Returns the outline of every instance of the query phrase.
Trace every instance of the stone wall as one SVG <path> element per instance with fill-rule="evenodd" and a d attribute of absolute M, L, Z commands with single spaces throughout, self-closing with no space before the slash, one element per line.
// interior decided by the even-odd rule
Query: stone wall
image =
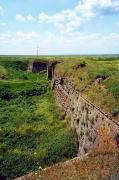
<path fill-rule="evenodd" d="M 52 80 L 52 79 L 54 75 L 54 73 L 55 67 L 58 62 L 54 62 L 52 63 L 48 63 L 47 66 L 47 78 L 51 80 Z"/>
<path fill-rule="evenodd" d="M 54 75 L 54 71 L 55 67 L 58 62 L 56 61 L 51 62 L 47 62 L 39 60 L 40 61 L 37 60 L 33 60 L 35 61 L 30 61 L 28 65 L 28 71 L 30 71 L 34 73 L 38 73 L 44 70 L 47 70 L 47 78 L 51 80 L 52 79 Z"/>
<path fill-rule="evenodd" d="M 76 133 L 77 137 L 78 156 L 83 155 L 91 150 L 91 149 L 103 146 L 109 146 L 113 148 L 119 146 L 119 122 L 115 120 L 111 119 L 103 112 L 93 104 L 86 99 L 80 94 L 79 90 L 76 89 L 74 84 L 72 80 L 68 77 L 61 77 L 55 72 L 54 78 L 52 86 L 56 100 L 58 104 L 63 111 L 65 115 L 66 118 L 70 119 L 71 127 Z"/>
<path fill-rule="evenodd" d="M 37 73 L 44 70 L 47 70 L 47 63 L 43 62 L 35 61 L 30 61 L 28 67 L 28 71 L 30 71 L 34 73 Z"/>

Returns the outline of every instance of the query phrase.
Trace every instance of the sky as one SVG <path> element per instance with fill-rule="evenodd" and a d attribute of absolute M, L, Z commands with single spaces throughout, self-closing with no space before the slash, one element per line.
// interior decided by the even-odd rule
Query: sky
<path fill-rule="evenodd" d="M 37 47 L 39 48 L 39 54 L 44 55 L 57 55 L 62 54 L 66 55 L 81 54 L 119 54 L 119 0 L 0 0 L 0 55 L 35 55 Z"/>

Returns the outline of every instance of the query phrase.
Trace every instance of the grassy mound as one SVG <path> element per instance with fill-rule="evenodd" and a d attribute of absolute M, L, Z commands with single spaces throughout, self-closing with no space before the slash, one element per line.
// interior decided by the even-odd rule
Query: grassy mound
<path fill-rule="evenodd" d="M 110 112 L 115 116 L 119 117 L 119 58 L 117 57 L 69 57 L 65 57 L 61 59 L 63 63 L 58 64 L 57 69 L 62 76 L 68 76 L 73 78 L 75 85 L 80 91 L 83 94 L 90 100 L 102 109 L 103 111 Z"/>

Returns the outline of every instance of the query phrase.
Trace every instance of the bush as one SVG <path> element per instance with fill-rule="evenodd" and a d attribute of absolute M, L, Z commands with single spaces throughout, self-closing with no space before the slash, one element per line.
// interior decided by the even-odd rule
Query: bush
<path fill-rule="evenodd" d="M 1 93 L 0 97 L 4 100 L 10 101 L 12 97 L 12 96 L 11 92 L 7 91 L 5 91 Z"/>
<path fill-rule="evenodd" d="M 0 79 L 4 79 L 7 75 L 7 71 L 4 67 L 0 65 Z"/>
<path fill-rule="evenodd" d="M 113 117 L 114 116 L 118 116 L 119 114 L 119 109 L 114 109 L 112 112 Z"/>

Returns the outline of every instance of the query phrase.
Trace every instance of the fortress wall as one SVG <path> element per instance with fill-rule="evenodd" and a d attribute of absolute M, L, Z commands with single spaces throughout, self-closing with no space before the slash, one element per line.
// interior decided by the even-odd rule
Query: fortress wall
<path fill-rule="evenodd" d="M 112 148 L 119 146 L 119 122 L 111 119 L 103 112 L 93 104 L 83 97 L 80 93 L 75 87 L 72 81 L 69 77 L 62 77 L 55 72 L 54 79 L 52 86 L 56 100 L 59 106 L 64 113 L 66 118 L 70 119 L 71 128 L 72 128 L 75 133 L 76 131 L 77 139 L 78 156 L 83 155 L 88 152 L 92 149 L 96 147 L 107 146 L 114 147 Z"/>

